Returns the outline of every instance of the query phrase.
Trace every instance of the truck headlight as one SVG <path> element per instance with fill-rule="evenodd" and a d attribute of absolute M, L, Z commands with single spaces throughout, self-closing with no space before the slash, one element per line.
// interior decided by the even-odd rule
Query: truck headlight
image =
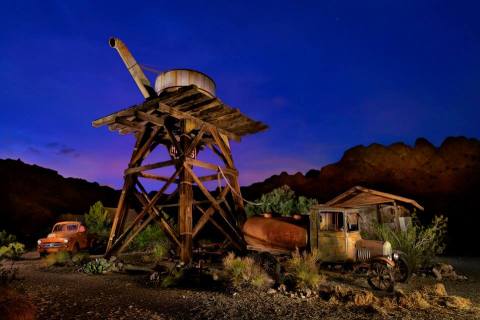
<path fill-rule="evenodd" d="M 37 243 L 39 245 L 43 242 L 40 240 L 38 240 Z"/>
<path fill-rule="evenodd" d="M 68 239 L 63 239 L 64 244 L 65 243 L 68 243 Z"/>
<path fill-rule="evenodd" d="M 393 253 L 393 258 L 394 260 L 398 260 L 399 258 L 399 254 L 397 253 Z"/>

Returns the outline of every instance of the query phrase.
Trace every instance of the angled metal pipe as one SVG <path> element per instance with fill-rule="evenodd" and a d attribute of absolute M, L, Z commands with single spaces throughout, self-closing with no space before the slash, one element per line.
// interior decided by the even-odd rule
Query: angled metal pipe
<path fill-rule="evenodd" d="M 109 44 L 112 48 L 116 49 L 126 66 L 128 70 L 142 94 L 146 99 L 157 96 L 156 95 L 155 91 L 152 87 L 150 82 L 135 59 L 126 46 L 123 41 L 112 36 L 109 40 Z"/>

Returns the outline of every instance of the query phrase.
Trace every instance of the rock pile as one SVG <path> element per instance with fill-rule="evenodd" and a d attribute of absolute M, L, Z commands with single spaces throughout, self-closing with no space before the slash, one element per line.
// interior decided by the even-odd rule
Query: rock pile
<path fill-rule="evenodd" d="M 458 280 L 463 281 L 469 279 L 465 275 L 461 275 L 457 274 L 457 273 L 452 265 L 443 263 L 438 263 L 432 268 L 432 272 L 438 281 L 445 280 L 443 279 L 452 280 Z"/>

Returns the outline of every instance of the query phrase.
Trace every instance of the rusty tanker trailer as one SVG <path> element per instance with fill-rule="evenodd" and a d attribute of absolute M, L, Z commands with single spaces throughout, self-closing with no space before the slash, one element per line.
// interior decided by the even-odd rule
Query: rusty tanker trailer
<path fill-rule="evenodd" d="M 359 215 L 358 210 L 318 205 L 312 208 L 309 215 L 289 217 L 274 217 L 270 214 L 249 217 L 243 226 L 243 234 L 248 250 L 259 252 L 267 252 L 274 255 L 283 254 L 289 254 L 296 250 L 305 251 L 316 251 L 320 260 L 324 263 L 348 263 L 354 265 L 354 269 L 367 271 L 368 281 L 373 288 L 392 291 L 395 281 L 404 282 L 412 275 L 405 256 L 402 252 L 392 250 L 391 244 L 387 241 L 383 241 L 362 239 L 359 228 Z"/>

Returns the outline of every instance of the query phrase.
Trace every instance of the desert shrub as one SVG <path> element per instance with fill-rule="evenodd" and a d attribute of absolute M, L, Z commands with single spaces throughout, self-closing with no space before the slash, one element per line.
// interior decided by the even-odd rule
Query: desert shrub
<path fill-rule="evenodd" d="M 55 266 L 62 266 L 66 265 L 71 262 L 71 258 L 69 253 L 65 251 L 60 251 L 58 252 L 49 254 L 49 255 L 44 258 L 43 263 L 44 261 L 44 266 L 48 267 Z"/>
<path fill-rule="evenodd" d="M 378 224 L 373 225 L 373 234 L 377 239 L 390 242 L 393 249 L 401 251 L 405 253 L 408 262 L 412 270 L 417 270 L 422 267 L 426 267 L 430 266 L 434 257 L 439 254 L 443 253 L 445 246 L 445 238 L 447 230 L 447 218 L 440 216 L 435 216 L 432 222 L 429 226 L 421 226 L 419 222 L 414 219 L 414 222 L 408 227 L 406 231 L 397 231 L 386 225 Z"/>
<path fill-rule="evenodd" d="M 6 246 L 11 243 L 16 242 L 16 236 L 12 234 L 7 233 L 5 230 L 1 230 L 3 231 L 0 231 L 0 247 Z"/>
<path fill-rule="evenodd" d="M 227 277 L 235 289 L 251 288 L 251 287 L 259 289 L 269 287 L 273 281 L 261 267 L 250 257 L 240 258 L 242 257 L 236 257 L 234 253 L 230 252 L 223 260 L 223 264 Z"/>
<path fill-rule="evenodd" d="M 248 203 L 245 208 L 247 216 L 251 216 L 268 212 L 274 212 L 282 215 L 283 216 L 290 216 L 296 213 L 303 214 L 307 214 L 311 206 L 317 203 L 316 199 L 311 199 L 301 196 L 297 198 L 294 191 L 289 186 L 285 185 L 275 189 L 268 193 L 264 194 L 258 199 L 256 200 L 256 204 Z"/>
<path fill-rule="evenodd" d="M 79 252 L 81 253 L 77 253 L 74 255 L 73 256 L 71 260 L 72 260 L 73 264 L 77 265 L 81 265 L 88 261 L 90 259 L 90 255 L 88 253 L 84 252 Z"/>
<path fill-rule="evenodd" d="M 181 282 L 184 276 L 184 269 L 176 266 L 172 268 L 171 268 L 166 276 L 161 280 L 160 285 L 161 287 L 165 288 L 169 288 L 174 286 Z"/>
<path fill-rule="evenodd" d="M 94 260 L 87 263 L 82 266 L 82 271 L 85 273 L 95 275 L 100 274 L 104 274 L 108 272 L 112 269 L 112 263 L 103 258 L 98 258 Z"/>
<path fill-rule="evenodd" d="M 131 249 L 142 250 L 154 249 L 157 245 L 161 245 L 165 246 L 169 245 L 169 241 L 165 234 L 161 228 L 158 224 L 150 224 L 141 232 L 136 236 L 132 243 L 130 247 Z M 168 247 L 166 250 L 168 251 Z"/>
<path fill-rule="evenodd" d="M 25 252 L 25 247 L 22 243 L 16 242 L 12 242 L 7 245 L 1 246 L 0 249 L 0 258 L 17 259 Z"/>
<path fill-rule="evenodd" d="M 85 214 L 85 222 L 87 229 L 88 233 L 95 235 L 100 241 L 106 241 L 109 235 L 111 224 L 111 220 L 108 215 L 108 211 L 103 206 L 102 202 L 98 201 L 90 207 L 89 212 Z"/>
<path fill-rule="evenodd" d="M 315 250 L 310 253 L 304 252 L 300 253 L 298 249 L 292 254 L 292 257 L 287 261 L 286 266 L 287 271 L 292 275 L 295 281 L 297 288 L 302 289 L 315 289 L 325 280 L 324 276 L 320 274 L 318 266 L 319 258 L 318 251 Z"/>

